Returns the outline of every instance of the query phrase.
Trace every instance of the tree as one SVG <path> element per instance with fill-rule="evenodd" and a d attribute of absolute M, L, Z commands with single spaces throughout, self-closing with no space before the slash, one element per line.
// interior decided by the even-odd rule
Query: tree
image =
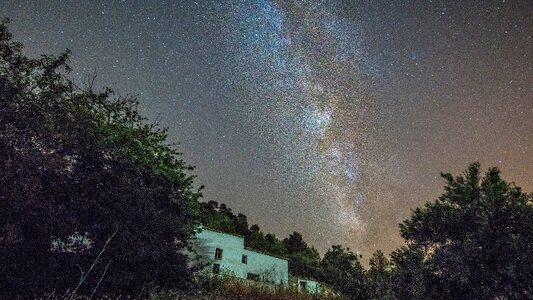
<path fill-rule="evenodd" d="M 407 247 L 396 253 L 393 259 L 404 279 L 409 274 L 423 278 L 425 298 L 515 299 L 533 298 L 533 260 L 530 255 L 533 251 L 533 211 L 532 196 L 522 192 L 520 188 L 501 179 L 498 168 L 491 168 L 481 177 L 479 163 L 473 163 L 463 175 L 454 177 L 450 174 L 441 174 L 446 181 L 445 191 L 436 202 L 428 203 L 422 208 L 415 209 L 411 217 L 400 225 L 400 233 L 408 242 Z"/>
<path fill-rule="evenodd" d="M 283 242 L 289 254 L 297 253 L 300 252 L 305 251 L 308 247 L 307 243 L 303 240 L 303 237 L 301 233 L 295 231 L 289 235 L 289 237 L 284 239 Z"/>
<path fill-rule="evenodd" d="M 411 245 L 409 246 L 404 246 L 394 251 L 391 255 L 391 260 L 394 266 L 393 279 L 393 288 L 395 296 L 399 299 L 431 299 L 431 295 L 426 287 L 431 288 L 431 282 L 429 281 L 430 273 L 424 263 L 424 253 L 422 248 Z"/>
<path fill-rule="evenodd" d="M 344 248 L 340 245 L 333 245 L 326 253 L 323 258 L 321 263 L 322 281 L 327 283 L 345 295 L 353 299 L 368 299 L 368 293 L 366 286 L 365 270 L 364 269 L 359 261 L 359 256 L 348 249 L 350 248 Z"/>
<path fill-rule="evenodd" d="M 219 230 L 230 234 L 234 234 L 246 237 L 250 235 L 247 218 L 245 215 L 240 213 L 236 215 L 222 202 L 219 207 L 218 202 L 212 201 L 200 203 L 200 211 L 201 209 L 200 217 L 202 225 L 212 229 Z"/>
<path fill-rule="evenodd" d="M 140 294 L 155 285 L 171 288 L 187 287 L 190 282 L 192 270 L 187 267 L 186 257 L 181 254 L 197 223 L 197 201 L 201 194 L 193 185 L 193 177 L 184 173 L 192 169 L 180 159 L 180 154 L 166 143 L 166 130 L 146 122 L 136 109 L 138 103 L 136 97 L 114 97 L 111 88 L 96 92 L 91 83 L 79 89 L 71 80 L 67 80 L 69 51 L 57 57 L 45 55 L 37 59 L 28 58 L 21 53 L 22 45 L 14 42 L 7 28 L 7 19 L 0 22 L 0 154 L 0 262 L 0 288 L 5 297 L 40 295 L 53 291 L 61 293 L 69 289 L 85 294 L 102 292 L 121 294 Z"/>
<path fill-rule="evenodd" d="M 388 299 L 393 298 L 394 293 L 393 290 L 393 264 L 386 258 L 381 250 L 377 250 L 373 255 L 369 261 L 369 269 L 366 274 L 367 279 L 370 298 L 375 299 Z"/>
<path fill-rule="evenodd" d="M 282 242 L 286 250 L 287 255 L 289 259 L 289 268 L 293 274 L 303 277 L 316 278 L 320 276 L 319 268 L 320 256 L 318 252 L 315 248 L 311 247 L 305 242 L 301 233 L 295 231 L 286 238 Z"/>
<path fill-rule="evenodd" d="M 291 258 L 292 263 L 297 263 L 309 266 L 317 266 L 320 262 L 320 256 L 317 250 L 313 247 L 309 247 L 307 243 L 305 242 L 301 233 L 294 231 L 296 232 L 291 233 L 288 238 L 283 239 L 283 244 L 286 250 L 287 255 Z"/>
<path fill-rule="evenodd" d="M 238 235 L 245 236 L 249 235 L 248 223 L 246 215 L 239 213 L 236 218 L 235 221 L 235 230 Z"/>

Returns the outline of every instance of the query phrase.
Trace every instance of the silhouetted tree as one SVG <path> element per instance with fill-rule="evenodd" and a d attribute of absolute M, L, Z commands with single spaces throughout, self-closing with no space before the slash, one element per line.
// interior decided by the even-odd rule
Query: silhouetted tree
<path fill-rule="evenodd" d="M 386 258 L 381 250 L 377 250 L 373 255 L 369 261 L 369 269 L 366 274 L 368 286 L 369 295 L 371 299 L 394 299 L 393 284 L 393 264 Z"/>
<path fill-rule="evenodd" d="M 258 233 L 260 231 L 260 227 L 256 224 L 252 225 L 250 228 L 250 232 L 253 233 Z"/>
<path fill-rule="evenodd" d="M 367 286 L 364 269 L 359 261 L 359 257 L 348 248 L 344 248 L 340 245 L 333 245 L 326 253 L 323 258 L 321 264 L 322 280 L 330 285 L 345 295 L 353 299 L 367 299 L 368 295 Z"/>
<path fill-rule="evenodd" d="M 249 231 L 247 218 L 245 214 L 239 213 L 236 218 L 235 221 L 235 230 L 238 235 L 245 236 L 245 237 L 249 235 Z"/>
<path fill-rule="evenodd" d="M 192 270 L 188 268 L 185 256 L 181 254 L 197 223 L 197 200 L 201 195 L 192 185 L 193 178 L 184 172 L 192 169 L 179 158 L 179 153 L 166 143 L 166 131 L 146 122 L 137 112 L 137 100 L 133 97 L 114 97 L 110 88 L 96 93 L 91 83 L 80 89 L 64 76 L 71 70 L 68 65 L 69 51 L 57 57 L 44 55 L 37 59 L 26 58 L 21 52 L 23 46 L 14 42 L 7 28 L 7 21 L 0 21 L 0 287 L 4 297 L 37 295 L 48 292 L 62 293 L 68 289 L 87 294 L 102 292 L 139 295 L 155 285 L 167 288 L 186 288 L 190 282 Z"/>
<path fill-rule="evenodd" d="M 303 251 L 305 251 L 308 247 L 307 243 L 303 240 L 302 234 L 298 232 L 294 232 L 289 235 L 289 237 L 284 239 L 283 242 L 289 254 L 297 253 Z"/>
<path fill-rule="evenodd" d="M 450 174 L 442 174 L 447 183 L 444 194 L 436 201 L 414 210 L 411 217 L 400 226 L 400 234 L 408 241 L 408 245 L 393 254 L 393 260 L 397 267 L 399 284 L 404 285 L 400 292 L 410 291 L 409 295 L 417 298 L 476 299 L 518 299 L 533 298 L 533 260 L 530 255 L 533 251 L 533 209 L 532 196 L 522 192 L 520 188 L 501 179 L 498 168 L 492 168 L 481 178 L 479 163 L 473 163 L 463 175 L 454 177 Z M 417 286 L 416 282 L 423 283 L 423 287 Z"/>
<path fill-rule="evenodd" d="M 428 268 L 424 263 L 424 253 L 422 248 L 411 245 L 409 246 L 404 246 L 394 251 L 391 255 L 391 260 L 395 266 L 393 274 L 393 287 L 394 293 L 398 299 L 428 299 L 431 295 L 427 288 L 431 286 L 430 277 L 431 273 L 429 272 Z"/>

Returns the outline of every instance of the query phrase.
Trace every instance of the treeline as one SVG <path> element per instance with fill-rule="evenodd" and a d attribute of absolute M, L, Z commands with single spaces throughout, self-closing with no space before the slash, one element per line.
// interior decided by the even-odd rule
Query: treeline
<path fill-rule="evenodd" d="M 283 257 L 289 259 L 289 270 L 291 274 L 299 277 L 315 279 L 328 284 L 340 292 L 359 298 L 364 296 L 365 281 L 365 272 L 360 262 L 360 257 L 348 249 L 338 245 L 332 246 L 322 258 L 314 247 L 307 245 L 300 232 L 293 232 L 288 237 L 281 240 L 273 234 L 262 232 L 257 224 L 249 226 L 247 218 L 243 213 L 235 214 L 223 203 L 219 204 L 214 201 L 200 203 L 201 222 L 205 227 L 232 234 L 239 235 L 244 237 L 245 246 L 271 255 Z"/>
<path fill-rule="evenodd" d="M 167 140 L 166 130 L 150 123 L 137 112 L 137 98 L 115 96 L 111 89 L 96 90 L 91 79 L 80 87 L 67 78 L 69 70 L 69 51 L 58 56 L 44 55 L 38 58 L 29 58 L 22 54 L 22 45 L 13 41 L 5 20 L 0 20 L 0 298 L 50 298 L 52 294 L 72 299 L 82 295 L 92 298 L 110 297 L 148 298 L 150 291 L 172 290 L 193 293 L 199 288 L 195 269 L 183 253 L 199 224 L 244 236 L 248 247 L 289 258 L 291 271 L 302 277 L 311 277 L 328 284 L 352 299 L 533 299 L 533 195 L 524 193 L 520 188 L 503 180 L 497 167 L 482 174 L 479 164 L 473 163 L 462 175 L 441 174 L 446 182 L 444 193 L 436 200 L 414 210 L 409 218 L 400 225 L 400 233 L 406 243 L 388 258 L 379 250 L 371 257 L 368 271 L 361 266 L 358 255 L 342 246 L 332 246 L 323 257 L 296 232 L 282 240 L 271 234 L 264 234 L 257 225 L 249 226 L 246 216 L 233 213 L 224 205 L 213 202 L 198 203 L 201 193 L 193 184 L 194 177 L 189 174 L 192 169 Z"/>
<path fill-rule="evenodd" d="M 211 201 L 201 204 L 201 222 L 210 228 L 243 236 L 248 247 L 271 254 L 288 258 L 290 272 L 294 275 L 318 280 L 329 285 L 344 295 L 356 299 L 532 299 L 533 293 L 533 195 L 522 192 L 520 188 L 501 179 L 499 169 L 491 168 L 482 176 L 479 163 L 472 163 L 464 174 L 454 177 L 450 174 L 441 174 L 446 181 L 445 191 L 437 201 L 427 203 L 424 207 L 415 209 L 411 217 L 400 225 L 400 233 L 406 241 L 406 245 L 394 251 L 389 259 L 381 251 L 377 250 L 369 260 L 369 268 L 365 271 L 360 262 L 360 256 L 339 245 L 332 246 L 321 259 L 315 248 L 309 247 L 298 231 L 281 240 L 271 233 L 264 234 L 257 225 L 248 226 L 247 216 L 240 214 L 235 215 L 226 205 Z"/>
<path fill-rule="evenodd" d="M 205 226 L 209 228 L 244 237 L 245 246 L 271 255 L 289 258 L 290 268 L 294 274 L 306 277 L 311 276 L 311 271 L 305 269 L 316 267 L 320 262 L 320 257 L 318 252 L 314 247 L 310 247 L 304 240 L 302 236 L 299 232 L 294 232 L 287 238 L 281 240 L 273 234 L 262 232 L 257 224 L 249 226 L 247 218 L 244 214 L 240 213 L 236 215 L 223 203 L 219 204 L 215 201 L 210 201 L 205 203 L 200 203 L 201 217 L 201 223 Z"/>

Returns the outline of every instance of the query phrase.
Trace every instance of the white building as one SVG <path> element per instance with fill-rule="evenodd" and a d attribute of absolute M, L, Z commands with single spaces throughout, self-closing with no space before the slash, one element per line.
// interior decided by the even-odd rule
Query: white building
<path fill-rule="evenodd" d="M 275 284 L 288 285 L 288 260 L 264 254 L 244 247 L 244 239 L 245 238 L 204 228 L 196 236 L 196 240 L 192 243 L 193 247 L 203 260 L 214 273 L 230 273 L 238 278 L 262 282 L 269 284 Z"/>
<path fill-rule="evenodd" d="M 318 282 L 314 280 L 310 279 L 298 278 L 297 283 L 299 293 L 304 291 L 313 294 L 318 294 L 320 291 L 320 287 Z"/>

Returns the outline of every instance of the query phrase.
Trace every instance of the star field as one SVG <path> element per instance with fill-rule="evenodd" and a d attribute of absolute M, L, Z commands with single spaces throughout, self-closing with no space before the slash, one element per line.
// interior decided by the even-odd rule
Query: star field
<path fill-rule="evenodd" d="M 439 171 L 459 173 L 472 161 L 480 161 L 483 167 L 499 166 L 507 180 L 514 181 L 526 191 L 533 191 L 533 3 L 529 1 L 304 1 L 247 0 L 237 1 L 55 1 L 7 1 L 0 4 L 0 15 L 11 18 L 11 28 L 16 38 L 24 43 L 28 54 L 57 53 L 67 48 L 72 50 L 73 77 L 80 81 L 86 73 L 97 72 L 99 83 L 114 86 L 119 93 L 139 94 L 144 114 L 170 128 L 171 141 L 179 142 L 187 162 L 196 165 L 197 183 L 206 185 L 205 200 L 215 200 L 247 215 L 250 221 L 282 237 L 295 230 L 322 252 L 332 244 L 343 244 L 362 253 L 367 259 L 376 248 L 389 252 L 401 244 L 397 225 L 410 214 L 410 209 L 436 199 L 443 190 Z"/>

